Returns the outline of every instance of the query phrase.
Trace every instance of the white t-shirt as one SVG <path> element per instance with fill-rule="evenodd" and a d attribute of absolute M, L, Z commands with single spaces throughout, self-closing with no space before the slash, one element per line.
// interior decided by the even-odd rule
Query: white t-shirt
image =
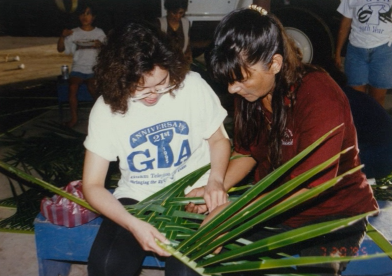
<path fill-rule="evenodd" d="M 352 19 L 351 30 L 349 37 L 350 44 L 360 48 L 373 48 L 388 43 L 392 43 L 392 23 L 387 19 L 391 16 L 390 12 L 391 8 L 391 0 L 342 0 L 337 10 L 344 16 Z"/>
<path fill-rule="evenodd" d="M 73 58 L 72 71 L 80 72 L 85 74 L 89 74 L 94 73 L 92 69 L 96 62 L 96 58 L 99 50 L 94 47 L 94 40 L 98 40 L 104 42 L 106 37 L 104 32 L 99 28 L 95 27 L 92 31 L 85 31 L 78 27 L 79 28 L 72 29 L 73 33 L 65 38 L 64 42 L 65 46 L 65 54 L 73 54 Z"/>
<path fill-rule="evenodd" d="M 129 110 L 124 114 L 112 113 L 109 105 L 105 104 L 102 96 L 97 100 L 90 114 L 88 134 L 84 144 L 88 150 L 110 161 L 120 160 L 121 178 L 114 193 L 115 198 L 129 197 L 138 200 L 142 200 L 182 177 L 210 162 L 209 145 L 207 141 L 218 129 L 227 115 L 226 111 L 221 105 L 217 96 L 205 81 L 196 72 L 190 72 L 186 77 L 181 88 L 175 91 L 176 95 L 163 94 L 155 106 L 145 106 L 142 102 L 129 100 Z M 209 175 L 205 174 L 193 187 L 205 186 Z"/>

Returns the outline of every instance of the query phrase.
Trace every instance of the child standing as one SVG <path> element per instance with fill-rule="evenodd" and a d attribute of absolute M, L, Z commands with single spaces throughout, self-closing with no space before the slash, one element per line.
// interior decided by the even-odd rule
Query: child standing
<path fill-rule="evenodd" d="M 69 80 L 69 102 L 71 114 L 71 120 L 65 123 L 67 127 L 74 127 L 78 120 L 77 113 L 77 104 L 78 106 L 77 95 L 79 87 L 84 81 L 87 85 L 88 90 L 94 99 L 98 98 L 96 97 L 93 78 L 94 76 L 92 69 L 96 62 L 96 58 L 100 47 L 105 38 L 105 33 L 99 28 L 95 27 L 92 25 L 96 15 L 93 6 L 87 3 L 80 3 L 78 9 L 79 18 L 81 26 L 73 29 L 64 29 L 58 41 L 57 47 L 58 51 L 73 55 L 73 62 Z"/>
<path fill-rule="evenodd" d="M 349 41 L 344 62 L 344 71 L 347 76 L 347 85 L 357 90 L 363 92 L 368 92 L 382 107 L 384 104 L 387 90 L 392 88 L 392 45 L 392 23 L 390 19 L 391 15 L 391 0 L 386 1 L 366 0 L 342 0 L 337 10 L 342 14 L 341 24 L 338 35 L 335 54 L 335 64 L 340 68 L 342 64 L 341 53 L 343 47 L 348 37 Z"/>

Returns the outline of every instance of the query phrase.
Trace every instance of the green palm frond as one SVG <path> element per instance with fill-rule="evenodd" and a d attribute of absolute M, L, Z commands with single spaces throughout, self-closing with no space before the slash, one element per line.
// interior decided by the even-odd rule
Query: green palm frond
<path fill-rule="evenodd" d="M 334 262 L 337 258 L 327 257 L 296 257 L 288 255 L 284 252 L 287 248 L 305 240 L 330 233 L 336 230 L 347 226 L 373 213 L 362 214 L 357 216 L 307 226 L 296 229 L 254 242 L 244 239 L 246 231 L 257 225 L 263 225 L 270 220 L 317 196 L 337 183 L 344 177 L 361 169 L 361 165 L 353 169 L 301 194 L 287 198 L 290 193 L 306 181 L 329 167 L 350 149 L 345 150 L 318 165 L 266 194 L 262 200 L 257 200 L 259 196 L 284 175 L 294 166 L 326 140 L 339 126 L 323 136 L 298 155 L 255 184 L 235 188 L 235 195 L 230 196 L 231 203 L 221 212 L 207 223 L 201 227 L 200 226 L 206 215 L 185 212 L 185 205 L 190 201 L 197 203 L 203 203 L 203 198 L 184 198 L 184 190 L 187 186 L 192 185 L 206 172 L 211 168 L 209 164 L 178 180 L 155 194 L 136 204 L 125 207 L 131 214 L 153 225 L 171 241 L 170 245 L 163 244 L 158 242 L 160 246 L 201 275 L 219 275 L 227 273 L 253 270 L 280 271 L 284 268 L 284 274 L 288 275 L 296 273 L 292 266 L 321 263 Z M 0 162 L 1 167 L 20 177 L 74 201 L 89 209 L 94 210 L 88 203 L 67 193 L 45 181 L 36 178 L 4 162 Z M 369 225 L 368 229 L 377 244 L 381 244 L 384 251 L 391 254 L 392 245 Z M 381 255 L 369 255 L 358 257 L 341 257 L 338 261 L 355 260 L 378 257 Z M 224 251 L 220 254 L 214 254 L 215 249 L 224 247 Z M 270 251 L 279 252 L 271 259 Z"/>
<path fill-rule="evenodd" d="M 376 179 L 376 185 L 372 185 L 372 188 L 374 192 L 374 195 L 377 199 L 385 201 L 392 201 L 392 172 L 387 176 L 385 177 L 380 179 Z"/>
<path fill-rule="evenodd" d="M 392 258 L 392 244 L 390 244 L 383 234 L 379 231 L 372 225 L 369 223 L 367 226 L 367 234 L 383 251 L 388 255 L 391 260 Z"/>
<path fill-rule="evenodd" d="M 25 170 L 29 172 L 34 171 L 40 175 L 45 181 L 49 181 L 57 186 L 63 186 L 76 179 L 80 179 L 82 174 L 83 161 L 84 157 L 84 151 L 83 142 L 86 135 L 76 131 L 65 127 L 55 122 L 50 122 L 37 126 L 37 129 L 43 131 L 36 136 L 28 136 L 25 134 L 17 135 L 10 133 L 6 133 L 0 137 L 0 147 L 7 148 L 7 152 L 3 156 L 2 160 L 17 168 L 20 165 L 24 166 Z"/>
<path fill-rule="evenodd" d="M 336 262 L 336 257 L 325 257 L 297 257 L 277 259 L 269 259 L 267 258 L 260 261 L 245 261 L 228 264 L 223 264 L 219 267 L 207 268 L 203 271 L 204 275 L 221 275 L 221 273 L 233 273 L 237 272 L 263 270 L 277 269 L 287 267 L 308 265 L 326 263 L 331 263 Z M 386 256 L 383 254 L 375 254 L 371 255 L 357 257 L 339 257 L 339 261 L 345 262 L 350 261 L 355 261 L 366 260 Z M 283 274 L 278 274 L 280 276 Z M 308 274 L 305 275 L 309 276 Z"/>
<path fill-rule="evenodd" d="M 41 200 L 44 195 L 42 191 L 39 191 L 34 189 L 24 190 L 23 186 L 19 184 L 21 189 L 23 193 L 17 196 L 14 185 L 10 179 L 8 179 L 11 190 L 13 194 L 13 197 L 8 199 L 2 200 L 0 206 L 6 206 L 10 208 L 17 209 L 15 213 L 9 217 L 0 221 L 0 231 L 19 233 L 34 233 L 34 228 L 33 221 L 38 214 L 40 210 L 40 204 Z"/>
<path fill-rule="evenodd" d="M 57 194 L 74 202 L 92 211 L 96 212 L 85 200 L 75 196 L 72 194 L 66 192 L 62 189 L 45 181 L 35 177 L 29 174 L 24 171 L 17 168 L 6 163 L 2 161 L 0 161 L 0 168 L 2 168 L 20 178 L 31 183 L 38 185 L 53 193 Z"/>

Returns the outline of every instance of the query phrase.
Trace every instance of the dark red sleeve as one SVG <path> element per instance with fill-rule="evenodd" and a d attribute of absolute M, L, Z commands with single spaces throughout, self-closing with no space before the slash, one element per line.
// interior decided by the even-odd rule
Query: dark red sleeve
<path fill-rule="evenodd" d="M 316 77 L 307 78 L 298 92 L 297 101 L 294 111 L 293 125 L 294 139 L 294 147 L 295 155 L 303 150 L 327 132 L 340 125 L 344 124 L 339 130 L 334 133 L 320 146 L 313 152 L 298 166 L 290 173 L 292 178 L 310 169 L 340 152 L 345 147 L 346 132 L 347 124 L 352 124 L 351 114 L 348 102 L 340 88 L 328 77 L 324 74 L 320 73 L 315 73 Z M 324 172 L 315 180 L 308 185 L 309 188 L 316 186 L 336 176 L 339 170 L 339 164 L 337 161 L 332 167 Z M 352 142 L 355 143 L 356 139 L 354 136 Z M 355 129 L 353 134 L 355 137 Z"/>

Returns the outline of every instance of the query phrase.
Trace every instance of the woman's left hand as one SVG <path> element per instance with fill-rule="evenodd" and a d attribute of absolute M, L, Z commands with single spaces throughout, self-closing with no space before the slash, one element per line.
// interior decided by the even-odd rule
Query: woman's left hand
<path fill-rule="evenodd" d="M 208 140 L 209 148 L 210 146 L 211 166 L 210 173 L 207 184 L 204 188 L 196 188 L 186 195 L 188 197 L 204 197 L 205 202 L 205 206 L 201 205 L 198 206 L 190 202 L 186 208 L 186 210 L 190 212 L 204 213 L 208 210 L 210 212 L 220 205 L 225 204 L 228 200 L 228 196 L 224 184 L 225 175 L 229 161 L 231 150 L 231 145 L 223 124 L 221 124 L 217 130 L 211 136 Z"/>
<path fill-rule="evenodd" d="M 226 203 L 228 200 L 228 196 L 226 191 L 224 188 L 223 183 L 218 182 L 216 181 L 212 181 L 210 180 L 207 184 L 204 189 L 204 194 L 203 196 L 207 206 L 209 212 L 211 212 L 217 207 L 221 205 Z"/>
<path fill-rule="evenodd" d="M 198 214 L 204 213 L 208 211 L 210 212 L 220 205 L 225 204 L 228 200 L 228 196 L 222 184 L 215 182 L 210 182 L 205 186 L 196 188 L 189 192 L 185 197 L 203 197 L 206 204 L 197 204 L 190 202 L 186 207 L 186 212 L 196 213 L 200 213 Z"/>

